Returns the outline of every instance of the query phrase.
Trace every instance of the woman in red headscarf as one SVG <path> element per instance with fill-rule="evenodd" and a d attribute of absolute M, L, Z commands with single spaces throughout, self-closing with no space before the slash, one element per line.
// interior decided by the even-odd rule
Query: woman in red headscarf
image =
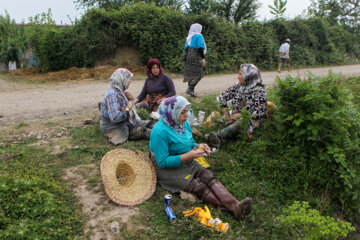
<path fill-rule="evenodd" d="M 162 71 L 164 71 L 158 59 L 150 59 L 147 64 L 146 73 L 148 77 L 145 81 L 143 88 L 141 92 L 138 97 L 134 100 L 134 104 L 138 104 L 136 106 L 137 108 L 146 107 L 150 112 L 157 111 L 158 107 L 163 99 L 176 95 L 176 93 L 173 81 L 170 76 L 169 76 Z"/>

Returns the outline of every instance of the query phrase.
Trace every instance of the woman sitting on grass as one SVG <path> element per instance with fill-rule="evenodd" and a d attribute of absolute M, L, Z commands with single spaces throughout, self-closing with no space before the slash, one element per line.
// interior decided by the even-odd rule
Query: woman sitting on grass
<path fill-rule="evenodd" d="M 151 133 L 149 146 L 151 151 L 151 158 L 157 174 L 158 182 L 165 190 L 172 192 L 177 192 L 184 191 L 192 193 L 205 202 L 213 205 L 218 208 L 232 212 L 237 220 L 245 215 L 250 213 L 252 201 L 249 197 L 240 202 L 219 182 L 212 172 L 199 164 L 194 158 L 204 156 L 204 154 L 209 155 L 210 149 L 207 144 L 196 144 L 193 138 L 190 126 L 187 120 L 189 108 L 191 104 L 183 97 L 179 96 L 173 96 L 162 101 L 158 111 L 161 116 L 161 120 L 156 123 Z"/>
<path fill-rule="evenodd" d="M 237 119 L 240 114 L 241 109 L 244 108 L 249 111 L 251 115 L 250 124 L 248 131 L 250 137 L 252 133 L 267 117 L 267 99 L 266 92 L 263 86 L 260 72 L 256 66 L 252 64 L 242 64 L 239 71 L 238 78 L 239 82 L 230 87 L 219 96 L 220 107 L 223 109 L 224 115 L 227 120 L 226 127 L 216 133 L 212 132 L 211 134 L 205 136 L 210 146 L 219 148 L 222 141 L 236 137 L 240 130 L 240 125 Z M 229 111 L 228 106 L 232 106 L 233 110 Z"/>
<path fill-rule="evenodd" d="M 145 81 L 143 88 L 141 92 L 138 97 L 134 100 L 134 104 L 136 104 L 137 108 L 141 108 L 141 107 L 145 108 L 151 112 L 157 111 L 158 107 L 163 99 L 176 95 L 176 93 L 173 81 L 167 74 L 163 73 L 163 69 L 158 59 L 150 59 L 147 64 L 146 73 L 148 77 Z"/>
<path fill-rule="evenodd" d="M 122 68 L 118 68 L 109 79 L 111 84 L 107 92 L 104 96 L 100 104 L 100 113 L 101 117 L 100 126 L 103 133 L 109 140 L 112 144 L 117 145 L 123 143 L 129 139 L 127 138 L 134 139 L 149 138 L 153 124 L 153 121 L 144 121 L 139 118 L 136 112 L 136 110 L 132 102 L 127 99 L 128 93 L 124 93 L 128 88 L 133 75 L 129 70 Z"/>

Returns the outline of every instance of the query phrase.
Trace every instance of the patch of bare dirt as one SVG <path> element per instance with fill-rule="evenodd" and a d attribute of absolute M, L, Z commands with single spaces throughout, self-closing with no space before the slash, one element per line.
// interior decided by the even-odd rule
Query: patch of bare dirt
<path fill-rule="evenodd" d="M 140 213 L 136 207 L 129 207 L 117 205 L 110 200 L 105 193 L 102 186 L 101 180 L 98 182 L 96 187 L 90 189 L 88 182 L 88 177 L 98 176 L 98 179 L 101 179 L 98 167 L 94 164 L 89 164 L 87 165 L 82 165 L 66 169 L 65 172 L 64 180 L 73 185 L 74 192 L 81 204 L 83 213 L 87 215 L 88 219 L 85 225 L 85 234 L 88 235 L 91 240 L 110 239 L 118 239 L 121 235 L 121 229 L 131 217 Z"/>
<path fill-rule="evenodd" d="M 10 72 L 10 74 L 16 77 L 19 77 L 25 80 L 35 82 L 56 82 L 77 81 L 105 79 L 110 77 L 115 70 L 120 67 L 129 69 L 133 74 L 140 75 L 144 75 L 145 73 L 146 67 L 144 66 L 131 65 L 119 66 L 104 65 L 102 66 L 97 66 L 93 68 L 79 68 L 73 67 L 66 70 L 57 71 L 45 73 L 39 73 L 36 68 L 21 68 Z"/>

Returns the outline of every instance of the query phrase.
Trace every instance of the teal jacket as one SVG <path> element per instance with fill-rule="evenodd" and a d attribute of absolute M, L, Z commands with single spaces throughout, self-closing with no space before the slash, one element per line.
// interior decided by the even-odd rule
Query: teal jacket
<path fill-rule="evenodd" d="M 184 134 L 177 133 L 174 129 L 168 126 L 162 119 L 156 123 L 153 128 L 150 137 L 149 147 L 151 151 L 155 154 L 155 157 L 160 168 L 177 168 L 181 166 L 181 160 L 180 155 L 189 152 L 193 147 L 197 145 L 193 139 L 190 125 L 187 120 L 184 124 L 185 130 Z"/>

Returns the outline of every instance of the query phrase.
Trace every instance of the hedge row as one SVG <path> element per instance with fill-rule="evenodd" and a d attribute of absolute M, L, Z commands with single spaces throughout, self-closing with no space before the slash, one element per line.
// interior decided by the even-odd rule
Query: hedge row
<path fill-rule="evenodd" d="M 205 14 L 197 16 L 186 16 L 176 11 L 151 5 L 136 5 L 131 7 L 125 7 L 116 11 L 107 11 L 100 9 L 91 9 L 73 26 L 65 28 L 48 28 L 39 35 L 40 43 L 38 54 L 41 61 L 41 71 L 61 70 L 72 66 L 83 67 L 93 67 L 96 61 L 114 52 L 117 47 L 130 45 L 139 49 L 141 54 L 140 58 L 143 65 L 151 58 L 158 58 L 167 69 L 173 72 L 181 72 L 183 68 L 181 57 L 188 30 L 191 24 L 197 22 L 203 25 L 203 34 L 205 38 L 208 50 L 206 55 L 207 63 L 207 72 L 219 72 L 237 69 L 239 64 L 246 62 L 251 62 L 263 69 L 274 69 L 278 61 L 278 48 L 285 38 L 291 38 L 291 60 L 293 65 L 303 66 L 311 65 L 341 64 L 360 59 L 360 38 L 348 32 L 340 25 L 332 26 L 324 19 L 316 18 L 305 19 L 297 18 L 290 20 L 279 19 L 266 22 L 252 21 L 237 25 L 222 20 Z"/>

